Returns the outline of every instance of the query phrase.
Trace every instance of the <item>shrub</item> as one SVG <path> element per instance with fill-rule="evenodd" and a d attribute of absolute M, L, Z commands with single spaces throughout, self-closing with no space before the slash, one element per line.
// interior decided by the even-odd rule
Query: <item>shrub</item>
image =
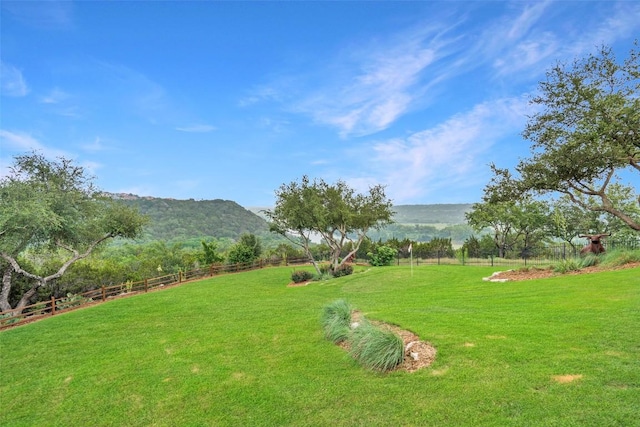
<path fill-rule="evenodd" d="M 334 277 L 339 277 L 343 276 L 350 275 L 353 273 L 353 266 L 349 264 L 344 264 L 338 268 L 331 273 Z"/>
<path fill-rule="evenodd" d="M 338 343 L 347 340 L 350 334 L 351 316 L 352 309 L 349 303 L 343 299 L 339 299 L 324 307 L 323 313 L 321 319 L 322 326 L 325 333 L 325 337 L 334 343 Z"/>
<path fill-rule="evenodd" d="M 573 259 L 566 259 L 561 261 L 553 267 L 553 271 L 557 273 L 563 273 L 563 274 L 571 271 L 575 271 L 580 269 L 580 267 L 577 261 Z"/>
<path fill-rule="evenodd" d="M 13 317 L 12 313 L 5 313 L 7 314 L 0 315 L 0 325 L 7 325 L 16 323 L 20 321 L 20 317 Z"/>
<path fill-rule="evenodd" d="M 298 283 L 304 282 L 312 279 L 314 276 L 311 272 L 304 270 L 296 270 L 298 271 L 293 271 L 291 275 L 291 280 L 292 278 L 293 282 Z"/>
<path fill-rule="evenodd" d="M 377 246 L 375 253 L 368 252 L 367 256 L 371 259 L 369 261 L 372 266 L 388 266 L 392 264 L 396 257 L 398 252 L 396 249 L 385 245 Z"/>
<path fill-rule="evenodd" d="M 387 371 L 391 370 L 398 366 L 404 360 L 404 344 L 402 338 L 397 334 L 390 330 L 374 326 L 363 318 L 360 325 L 352 331 L 350 355 L 362 365 L 372 370 Z"/>
<path fill-rule="evenodd" d="M 90 298 L 87 298 L 81 295 L 75 294 L 67 293 L 67 296 L 56 301 L 56 310 L 62 310 L 82 305 L 94 301 Z"/>
<path fill-rule="evenodd" d="M 611 251 L 607 251 L 603 260 L 602 259 L 602 264 L 605 264 L 609 266 L 618 266 L 623 265 L 629 263 L 640 262 L 640 250 L 613 250 Z"/>
<path fill-rule="evenodd" d="M 599 264 L 600 263 L 600 259 L 599 255 L 589 254 L 579 260 L 579 267 L 582 268 L 594 266 Z"/>

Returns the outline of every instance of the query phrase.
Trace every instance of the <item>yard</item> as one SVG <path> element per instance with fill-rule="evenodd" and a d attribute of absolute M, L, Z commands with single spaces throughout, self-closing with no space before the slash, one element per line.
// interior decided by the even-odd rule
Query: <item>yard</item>
<path fill-rule="evenodd" d="M 48 425 L 53 426 L 215 426 L 238 425 L 267 426 L 396 426 L 400 425 L 563 426 L 640 425 L 640 271 L 637 267 L 584 275 L 557 275 L 547 278 L 500 283 L 481 280 L 501 268 L 450 265 L 363 268 L 350 276 L 288 288 L 292 267 L 278 267 L 221 276 L 80 309 L 0 332 L 0 423 L 4 426 Z M 438 349 L 434 364 L 414 372 L 398 371 L 385 374 L 368 371 L 350 359 L 342 349 L 325 340 L 319 322 L 322 306 L 338 298 L 345 298 L 370 319 L 392 323 L 417 335 Z"/>

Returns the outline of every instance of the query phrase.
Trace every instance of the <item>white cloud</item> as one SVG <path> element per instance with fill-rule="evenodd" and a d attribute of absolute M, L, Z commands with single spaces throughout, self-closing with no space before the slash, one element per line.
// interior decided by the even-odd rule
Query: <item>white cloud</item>
<path fill-rule="evenodd" d="M 2 1 L 2 9 L 19 21 L 34 28 L 52 29 L 67 28 L 72 24 L 73 6 L 73 2 L 66 0 L 50 0 L 46 1 Z"/>
<path fill-rule="evenodd" d="M 205 133 L 210 132 L 217 129 L 214 126 L 202 124 L 195 124 L 197 125 L 193 125 L 182 127 L 177 127 L 176 130 L 184 132 L 195 133 Z"/>
<path fill-rule="evenodd" d="M 104 151 L 106 148 L 104 144 L 103 143 L 103 139 L 99 137 L 96 137 L 92 142 L 84 144 L 81 147 L 83 150 L 91 152 L 95 152 Z"/>
<path fill-rule="evenodd" d="M 453 184 L 457 186 L 486 170 L 486 163 L 480 163 L 479 159 L 500 139 L 521 128 L 526 119 L 528 104 L 526 100 L 518 98 L 511 98 L 477 104 L 471 111 L 456 115 L 432 128 L 414 133 L 405 138 L 397 138 L 373 144 L 374 157 L 368 159 L 367 165 L 373 176 L 382 177 L 377 180 L 388 185 L 388 195 L 397 203 L 427 195 L 431 192 Z M 373 180 L 365 177 L 359 179 L 370 186 Z M 478 186 L 474 181 L 471 185 Z"/>
<path fill-rule="evenodd" d="M 97 171 L 97 170 L 101 169 L 103 166 L 101 163 L 93 161 L 83 161 L 81 165 L 83 168 L 91 174 L 95 175 Z"/>
<path fill-rule="evenodd" d="M 95 78 L 104 80 L 104 84 L 109 88 L 104 88 L 105 93 L 123 103 L 126 109 L 145 118 L 153 124 L 170 121 L 176 113 L 172 110 L 167 93 L 163 86 L 154 81 L 145 74 L 121 64 L 104 62 L 98 62 L 98 68 Z"/>
<path fill-rule="evenodd" d="M 388 45 L 379 46 L 371 45 L 345 54 L 348 58 L 344 63 L 342 72 L 337 73 L 338 78 L 320 85 L 320 89 L 296 104 L 295 109 L 299 112 L 310 115 L 316 122 L 336 127 L 341 136 L 358 135 L 366 135 L 385 129 L 410 109 L 414 100 L 422 94 L 423 90 L 415 87 L 420 84 L 424 73 L 438 58 L 445 43 L 436 40 L 434 32 L 425 32 L 421 30 L 412 34 L 397 35 Z"/>
<path fill-rule="evenodd" d="M 70 96 L 69 94 L 63 91 L 58 88 L 54 88 L 46 95 L 40 98 L 40 102 L 46 104 L 58 104 L 68 99 Z"/>
<path fill-rule="evenodd" d="M 587 53 L 591 53 L 601 44 L 610 45 L 622 38 L 627 38 L 640 30 L 640 5 L 636 2 L 618 2 L 610 14 L 592 22 L 580 18 L 580 10 L 576 10 L 576 20 L 555 17 L 555 8 L 572 7 L 565 4 L 546 1 L 530 5 L 525 5 L 516 18 L 505 17 L 485 30 L 477 45 L 478 61 L 490 59 L 498 75 L 507 76 L 537 76 L 557 60 L 572 60 Z M 599 4 L 596 2 L 583 5 L 589 8 L 598 8 Z"/>
<path fill-rule="evenodd" d="M 2 96 L 22 97 L 27 95 L 29 91 L 28 87 L 21 71 L 12 65 L 0 62 L 0 77 L 1 83 L 0 87 Z"/>
<path fill-rule="evenodd" d="M 566 55 L 574 57 L 583 55 L 587 52 L 591 53 L 601 45 L 611 45 L 620 39 L 636 36 L 640 31 L 640 3 L 631 1 L 617 3 L 613 14 L 605 17 L 589 28 L 589 31 L 580 31 L 579 36 L 571 43 L 566 46 Z"/>
<path fill-rule="evenodd" d="M 13 132 L 2 129 L 0 129 L 0 141 L 2 141 L 4 147 L 8 147 L 15 151 L 42 151 L 46 148 L 39 141 L 27 133 L 19 132 Z"/>
<path fill-rule="evenodd" d="M 0 129 L 0 146 L 5 150 L 16 152 L 22 154 L 35 151 L 42 153 L 46 158 L 69 157 L 67 153 L 58 149 L 47 147 L 28 133 L 20 132 L 14 132 Z"/>
<path fill-rule="evenodd" d="M 281 103 L 287 111 L 311 117 L 315 123 L 335 128 L 342 137 L 367 135 L 386 129 L 415 106 L 415 102 L 424 103 L 431 88 L 459 72 L 458 63 L 444 64 L 443 60 L 462 47 L 455 45 L 461 38 L 448 35 L 450 30 L 458 26 L 457 22 L 447 27 L 440 24 L 435 19 L 428 22 L 421 22 L 415 26 L 384 38 L 354 43 L 339 53 L 334 53 L 328 58 L 317 58 L 317 64 L 305 64 L 306 68 L 295 74 L 290 72 L 277 78 L 269 84 L 257 88 L 241 102 L 241 106 L 250 106 L 259 102 L 272 102 Z"/>

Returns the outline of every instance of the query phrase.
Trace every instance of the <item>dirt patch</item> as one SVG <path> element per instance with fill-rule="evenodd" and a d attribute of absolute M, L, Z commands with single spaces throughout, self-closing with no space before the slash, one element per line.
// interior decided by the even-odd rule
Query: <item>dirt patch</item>
<path fill-rule="evenodd" d="M 312 282 L 311 279 L 310 281 L 298 282 L 299 283 L 293 282 L 290 283 L 286 286 L 289 287 L 301 287 L 306 286 Z"/>
<path fill-rule="evenodd" d="M 370 321 L 372 324 L 392 330 L 402 338 L 405 350 L 403 362 L 394 369 L 394 371 L 399 371 L 414 372 L 418 370 L 429 366 L 434 362 L 437 351 L 430 343 L 423 341 L 413 332 L 400 328 L 399 326 L 375 321 Z M 352 318 L 352 322 L 359 322 L 363 314 L 358 311 L 353 311 Z M 346 351 L 350 350 L 348 342 L 344 341 L 337 344 Z"/>
<path fill-rule="evenodd" d="M 546 278 L 564 275 L 576 275 L 597 273 L 599 272 L 633 268 L 640 268 L 640 262 L 632 262 L 620 266 L 612 267 L 604 267 L 598 266 L 586 267 L 579 270 L 563 273 L 554 272 L 552 268 L 539 268 L 535 267 L 523 268 L 515 270 L 508 270 L 494 273 L 491 277 L 485 279 L 492 281 L 515 281 Z"/>
<path fill-rule="evenodd" d="M 569 383 L 583 378 L 583 374 L 578 374 L 576 375 L 561 375 L 553 376 L 552 379 L 558 383 L 563 384 Z"/>

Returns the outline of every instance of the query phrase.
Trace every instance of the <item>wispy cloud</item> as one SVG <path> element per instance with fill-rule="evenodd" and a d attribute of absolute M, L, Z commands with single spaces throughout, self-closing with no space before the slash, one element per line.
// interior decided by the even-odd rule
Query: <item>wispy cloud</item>
<path fill-rule="evenodd" d="M 104 90 L 107 95 L 113 98 L 113 102 L 122 104 L 126 110 L 143 117 L 152 123 L 164 122 L 169 120 L 172 115 L 168 96 L 164 87 L 143 73 L 122 64 L 101 61 L 97 63 L 98 68 L 90 71 L 95 73 L 95 78 L 101 80 L 110 90 Z"/>
<path fill-rule="evenodd" d="M 309 115 L 317 122 L 335 127 L 342 137 L 353 135 L 359 136 L 366 135 L 385 129 L 412 108 L 412 104 L 425 93 L 425 88 L 435 79 L 442 79 L 442 74 L 436 77 L 428 75 L 428 70 L 444 56 L 448 55 L 447 48 L 450 42 L 443 35 L 447 31 L 437 27 L 425 27 L 421 26 L 391 38 L 388 42 L 375 43 L 343 53 L 337 61 L 343 61 L 343 70 L 338 73 L 339 79 L 327 81 L 309 96 L 296 103 L 295 110 Z"/>
<path fill-rule="evenodd" d="M 11 65 L 0 61 L 0 92 L 3 96 L 18 97 L 22 97 L 28 95 L 29 89 L 21 70 Z"/>
<path fill-rule="evenodd" d="M 17 132 L 0 129 L 0 145 L 9 150 L 9 151 L 18 152 L 22 154 L 33 151 L 40 152 L 46 157 L 50 158 L 54 158 L 62 156 L 69 157 L 67 153 L 61 150 L 49 147 L 42 143 L 30 134 L 23 132 Z"/>
<path fill-rule="evenodd" d="M 454 45 L 459 38 L 448 34 L 458 23 L 446 27 L 436 24 L 421 22 L 417 25 L 386 38 L 354 43 L 342 51 L 311 65 L 307 64 L 307 71 L 302 71 L 294 76 L 290 73 L 275 80 L 270 84 L 260 86 L 240 102 L 241 106 L 250 106 L 260 102 L 276 102 L 282 104 L 287 111 L 308 116 L 316 123 L 335 128 L 341 137 L 369 135 L 385 129 L 413 108 L 416 101 L 423 103 L 431 88 L 458 72 L 455 66 L 447 67 L 441 61 L 460 47 Z"/>
<path fill-rule="evenodd" d="M 68 28 L 73 22 L 73 2 L 66 0 L 49 0 L 47 1 L 5 1 L 1 2 L 2 9 L 14 18 L 26 25 L 37 28 L 48 29 L 59 29 Z"/>
<path fill-rule="evenodd" d="M 106 150 L 107 148 L 104 144 L 104 140 L 100 137 L 95 137 L 90 143 L 82 144 L 80 148 L 85 151 L 92 152 L 98 152 Z"/>
<path fill-rule="evenodd" d="M 82 167 L 91 174 L 95 176 L 98 170 L 102 168 L 103 168 L 103 164 L 93 161 L 83 161 L 81 164 Z"/>
<path fill-rule="evenodd" d="M 456 115 L 434 127 L 414 133 L 405 138 L 398 138 L 376 143 L 373 147 L 374 154 L 364 167 L 369 169 L 372 176 L 376 176 L 378 181 L 388 185 L 388 194 L 398 203 L 427 195 L 448 185 L 460 185 L 462 181 L 473 180 L 473 176 L 486 172 L 486 163 L 479 164 L 478 160 L 495 143 L 501 138 L 521 128 L 526 119 L 528 104 L 525 99 L 513 98 L 487 102 L 477 105 L 470 111 Z M 363 184 L 371 185 L 372 179 L 360 177 Z M 474 181 L 471 185 L 478 186 Z"/>
<path fill-rule="evenodd" d="M 216 127 L 210 125 L 202 124 L 194 124 L 196 125 L 192 125 L 183 127 L 176 127 L 176 130 L 184 132 L 193 133 L 205 133 L 210 132 L 216 130 Z"/>
<path fill-rule="evenodd" d="M 566 46 L 567 50 L 567 54 L 574 57 L 582 55 L 586 52 L 593 52 L 593 50 L 602 45 L 611 45 L 620 39 L 626 38 L 640 33 L 640 2 L 628 1 L 630 2 L 618 2 L 614 9 L 614 13 L 589 26 L 589 31 L 580 31 L 580 37 L 576 37 L 573 43 Z"/>
<path fill-rule="evenodd" d="M 40 97 L 40 102 L 46 104 L 58 104 L 70 98 L 70 95 L 58 88 L 53 88 L 47 95 Z"/>
<path fill-rule="evenodd" d="M 580 8 L 575 11 L 577 19 L 568 21 L 563 14 L 556 16 L 556 8 L 574 7 L 563 3 L 546 1 L 532 4 L 524 4 L 516 17 L 506 16 L 485 30 L 476 47 L 478 61 L 490 60 L 498 76 L 533 76 L 538 75 L 548 68 L 551 62 L 558 60 L 571 60 L 586 53 L 591 53 L 600 45 L 610 45 L 622 38 L 626 38 L 640 30 L 640 4 L 636 2 L 620 2 L 615 5 L 612 14 L 603 15 L 601 19 L 589 21 L 580 18 Z M 584 7 L 595 8 L 602 6 L 596 2 L 583 4 Z"/>

